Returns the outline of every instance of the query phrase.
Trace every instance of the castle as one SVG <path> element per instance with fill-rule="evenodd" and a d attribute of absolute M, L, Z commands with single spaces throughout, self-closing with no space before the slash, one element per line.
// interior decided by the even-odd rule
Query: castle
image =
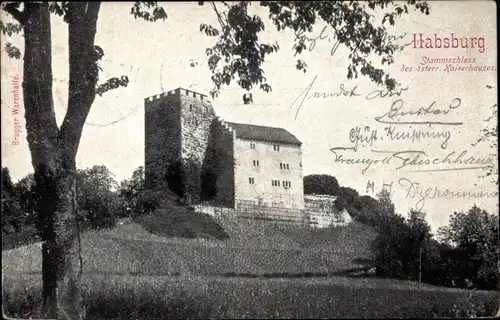
<path fill-rule="evenodd" d="M 216 114 L 207 96 L 181 88 L 145 99 L 145 164 L 146 186 L 152 188 L 159 186 L 163 182 L 167 182 L 170 189 L 192 202 L 209 201 L 217 205 L 234 209 L 250 205 L 296 210 L 298 212 L 304 209 L 304 204 L 301 143 L 296 137 L 284 129 L 223 121 Z"/>
<path fill-rule="evenodd" d="M 349 224 L 352 220 L 346 210 L 339 211 L 334 208 L 335 197 L 308 195 L 304 197 L 301 142 L 291 133 L 281 128 L 227 122 L 219 118 L 205 95 L 181 88 L 150 97 L 145 99 L 145 176 L 146 188 L 160 190 L 167 187 L 181 197 L 198 212 L 216 216 L 221 215 L 235 216 L 241 218 L 260 218 L 293 222 L 308 223 L 315 227 L 324 227 Z"/>

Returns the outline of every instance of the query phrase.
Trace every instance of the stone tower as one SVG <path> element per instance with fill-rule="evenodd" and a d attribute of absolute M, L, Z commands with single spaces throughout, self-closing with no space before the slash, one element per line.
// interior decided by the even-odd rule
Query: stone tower
<path fill-rule="evenodd" d="M 155 188 L 165 186 L 165 181 L 169 188 L 182 197 L 195 200 L 199 198 L 201 185 L 201 169 L 205 160 L 211 124 L 215 117 L 215 112 L 207 96 L 182 88 L 177 89 L 150 97 L 145 99 L 145 170 L 146 188 Z"/>

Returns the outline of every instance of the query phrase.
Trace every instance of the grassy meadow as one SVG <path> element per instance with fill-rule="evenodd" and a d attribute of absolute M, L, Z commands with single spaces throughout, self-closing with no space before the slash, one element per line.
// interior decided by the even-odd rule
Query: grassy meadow
<path fill-rule="evenodd" d="M 92 230 L 82 234 L 84 273 L 83 277 L 86 312 L 89 319 L 106 318 L 131 319 L 176 318 L 342 318 L 467 316 L 466 311 L 484 304 L 482 314 L 491 315 L 498 302 L 498 293 L 493 292 L 450 289 L 424 285 L 419 288 L 416 283 L 389 279 L 342 276 L 348 271 L 362 268 L 370 258 L 370 245 L 375 235 L 371 228 L 356 223 L 346 227 L 315 229 L 309 227 L 246 219 L 222 220 L 176 208 L 171 210 L 140 217 L 111 229 Z M 9 315 L 26 318 L 36 315 L 41 305 L 41 248 L 39 242 L 2 252 L 3 292 L 4 308 Z"/>

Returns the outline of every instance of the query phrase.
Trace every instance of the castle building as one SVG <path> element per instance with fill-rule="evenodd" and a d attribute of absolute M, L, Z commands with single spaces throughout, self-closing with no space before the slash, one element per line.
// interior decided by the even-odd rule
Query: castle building
<path fill-rule="evenodd" d="M 179 88 L 172 91 L 151 97 L 145 99 L 145 163 L 146 187 L 153 188 L 166 183 L 170 189 L 195 202 L 204 200 L 211 201 L 218 205 L 235 208 L 249 204 L 298 210 L 304 209 L 304 203 L 301 142 L 293 135 L 284 129 L 256 125 L 227 122 L 217 117 L 213 108 L 206 96 L 186 89 Z"/>

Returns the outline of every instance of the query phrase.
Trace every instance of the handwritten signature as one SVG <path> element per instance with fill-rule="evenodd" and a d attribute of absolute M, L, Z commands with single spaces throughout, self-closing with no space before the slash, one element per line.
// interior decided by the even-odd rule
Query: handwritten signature
<path fill-rule="evenodd" d="M 456 97 L 451 102 L 445 109 L 439 109 L 435 108 L 436 102 L 437 101 L 433 101 L 428 107 L 421 107 L 416 110 L 403 111 L 405 102 L 401 99 L 394 101 L 391 106 L 389 111 L 380 116 L 374 118 L 376 121 L 381 123 L 388 124 L 402 124 L 406 125 L 411 124 L 428 124 L 451 125 L 462 125 L 464 122 L 454 122 L 432 121 L 405 121 L 400 119 L 406 116 L 447 115 L 451 111 L 459 108 L 462 102 L 460 98 Z"/>
<path fill-rule="evenodd" d="M 295 34 L 295 43 L 291 49 L 295 49 L 298 47 L 297 42 L 302 45 L 306 46 L 309 51 L 313 51 L 318 41 L 322 41 L 325 40 L 331 43 L 333 41 L 334 43 L 330 51 L 330 55 L 332 56 L 335 54 L 341 43 L 336 36 L 334 29 L 328 26 L 324 26 L 319 34 L 320 35 L 309 37 L 305 35 L 305 31 L 297 31 Z M 392 44 L 393 41 L 400 40 L 404 39 L 407 35 L 407 33 L 404 33 L 397 36 L 386 34 L 383 35 L 381 42 L 384 43 Z M 395 45 L 395 50 L 401 50 L 408 46 L 412 45 L 412 42 L 401 45 Z M 305 44 L 308 43 L 308 46 Z"/>
<path fill-rule="evenodd" d="M 356 85 L 351 88 L 346 88 L 345 84 L 340 84 L 337 91 L 327 92 L 311 91 L 316 80 L 318 76 L 315 76 L 311 83 L 307 85 L 304 89 L 289 107 L 292 108 L 295 106 L 300 99 L 295 116 L 295 119 L 297 119 L 299 113 L 303 106 L 306 99 L 316 99 L 323 98 L 321 99 L 336 98 L 349 98 L 353 97 L 362 96 L 362 94 L 358 92 L 358 86 Z M 394 90 L 390 90 L 378 89 L 368 93 L 365 97 L 366 100 L 370 100 L 378 98 L 383 98 L 397 96 L 401 96 L 401 94 L 409 89 L 409 87 L 402 87 Z"/>
<path fill-rule="evenodd" d="M 297 39 L 299 43 L 305 45 L 306 42 L 309 42 L 308 50 L 312 52 L 315 47 L 318 40 L 323 40 L 328 39 L 328 42 L 335 41 L 330 51 L 330 55 L 333 56 L 337 50 L 340 45 L 340 41 L 336 38 L 335 34 L 328 34 L 328 28 L 326 25 L 321 31 L 319 35 L 311 38 L 304 35 L 305 31 L 300 31 L 296 32 L 296 36 L 295 43 L 292 49 L 297 49 Z"/>
<path fill-rule="evenodd" d="M 334 147 L 329 150 L 335 155 L 334 162 L 336 163 L 350 165 L 365 165 L 361 172 L 364 175 L 372 165 L 377 165 L 381 164 L 385 165 L 396 164 L 395 170 L 405 169 L 413 169 L 409 172 L 428 172 L 451 171 L 482 169 L 493 166 L 497 161 L 490 156 L 483 157 L 474 155 L 467 155 L 469 151 L 465 150 L 458 154 L 454 151 L 450 152 L 444 157 L 430 157 L 426 152 L 419 150 L 391 151 L 371 150 L 372 153 L 387 154 L 382 157 L 345 157 L 340 151 L 354 150 L 354 148 Z M 450 167 L 435 167 L 439 165 L 457 165 Z"/>
<path fill-rule="evenodd" d="M 459 191 L 447 189 L 446 190 L 442 190 L 437 187 L 430 187 L 426 188 L 419 183 L 411 180 L 407 178 L 400 178 L 398 181 L 399 185 L 404 188 L 406 193 L 404 198 L 417 198 L 418 200 L 415 205 L 417 210 L 422 210 L 425 204 L 426 199 L 443 198 L 481 198 L 498 197 L 498 192 L 486 192 L 482 190 L 470 191 Z"/>
<path fill-rule="evenodd" d="M 394 125 L 392 125 L 384 128 L 387 137 L 392 141 L 407 140 L 413 143 L 417 141 L 419 142 L 424 139 L 442 139 L 441 145 L 440 145 L 442 149 L 446 149 L 449 141 L 451 137 L 451 131 L 447 130 L 437 130 L 433 128 L 425 129 L 419 129 L 410 127 L 402 129 Z"/>

